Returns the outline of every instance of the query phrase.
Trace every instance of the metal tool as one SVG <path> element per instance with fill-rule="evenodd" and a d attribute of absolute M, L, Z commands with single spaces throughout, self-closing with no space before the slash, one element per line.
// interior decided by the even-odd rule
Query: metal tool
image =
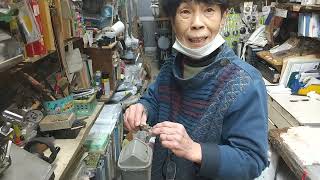
<path fill-rule="evenodd" d="M 144 124 L 146 125 L 142 124 L 139 126 L 139 130 L 142 131 L 148 132 L 146 133 L 149 135 L 146 136 L 145 141 L 147 143 L 149 143 L 151 138 L 155 137 L 156 136 L 151 133 L 152 127 L 150 125 L 146 124 Z"/>
<path fill-rule="evenodd" d="M 0 176 L 11 164 L 11 159 L 10 154 L 12 141 L 10 141 L 9 137 L 11 134 L 13 130 L 11 127 L 11 123 L 10 122 L 6 122 L 1 128 L 0 126 Z"/>
<path fill-rule="evenodd" d="M 139 126 L 139 130 L 141 131 L 145 131 L 149 133 L 150 133 L 150 132 L 152 128 L 152 127 L 147 124 L 142 124 Z"/>
<path fill-rule="evenodd" d="M 5 118 L 11 121 L 15 122 L 19 122 L 19 123 L 23 121 L 23 116 L 20 115 L 8 110 L 5 110 L 2 114 L 4 118 Z"/>
<path fill-rule="evenodd" d="M 9 122 L 6 122 L 5 125 L 4 124 L 1 128 L 0 126 L 0 134 L 2 134 L 4 136 L 9 136 L 9 134 L 14 130 L 10 127 L 13 125 Z"/>

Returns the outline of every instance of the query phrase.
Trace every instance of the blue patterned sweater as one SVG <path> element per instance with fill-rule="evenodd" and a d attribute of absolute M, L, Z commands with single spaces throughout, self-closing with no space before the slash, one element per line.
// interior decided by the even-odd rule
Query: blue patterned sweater
<path fill-rule="evenodd" d="M 143 104 L 148 113 L 148 123 L 152 125 L 165 121 L 170 121 L 181 123 L 186 129 L 190 137 L 196 142 L 200 143 L 202 154 L 202 162 L 200 166 L 187 160 L 173 156 L 172 158 L 175 162 L 177 166 L 176 180 L 185 180 L 228 179 L 232 180 L 252 179 L 258 176 L 268 163 L 267 158 L 267 151 L 268 147 L 267 136 L 267 103 L 265 86 L 259 72 L 251 66 L 238 58 L 227 45 L 223 45 L 219 54 L 215 56 L 211 64 L 190 79 L 183 79 L 182 71 L 183 63 L 179 56 L 174 56 L 168 59 L 161 69 L 156 81 L 150 86 L 139 102 Z M 164 179 L 166 165 L 165 161 L 168 155 L 168 150 L 162 147 L 157 138 L 155 145 L 152 168 L 152 180 L 157 180 Z"/>

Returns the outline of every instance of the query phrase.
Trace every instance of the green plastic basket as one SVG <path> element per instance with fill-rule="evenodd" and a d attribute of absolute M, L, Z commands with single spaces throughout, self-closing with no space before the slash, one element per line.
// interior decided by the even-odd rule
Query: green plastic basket
<path fill-rule="evenodd" d="M 74 100 L 74 109 L 77 117 L 86 116 L 90 116 L 93 112 L 97 104 L 96 95 L 96 93 L 94 93 L 94 94 L 90 96 L 86 99 L 78 100 Z"/>

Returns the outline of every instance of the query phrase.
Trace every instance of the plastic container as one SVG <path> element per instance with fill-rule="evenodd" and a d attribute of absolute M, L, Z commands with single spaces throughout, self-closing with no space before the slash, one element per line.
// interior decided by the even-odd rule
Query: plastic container
<path fill-rule="evenodd" d="M 101 85 L 101 77 L 102 75 L 101 71 L 96 71 L 95 76 L 95 85 L 96 87 L 100 87 Z"/>
<path fill-rule="evenodd" d="M 77 120 L 73 122 L 72 127 L 72 128 L 57 130 L 49 132 L 49 134 L 53 136 L 54 138 L 59 139 L 73 139 L 77 138 L 78 135 L 82 128 L 86 126 L 86 122 L 82 120 Z"/>
<path fill-rule="evenodd" d="M 107 73 L 102 73 L 102 80 L 104 92 L 105 95 L 108 96 L 110 95 L 110 87 L 109 74 Z"/>
<path fill-rule="evenodd" d="M 151 168 L 153 152 L 151 148 L 145 143 L 139 139 L 133 139 L 130 143 L 123 148 L 120 154 L 118 162 L 118 166 L 121 170 L 122 180 L 151 180 Z"/>
<path fill-rule="evenodd" d="M 74 111 L 73 96 L 71 95 L 64 98 L 54 101 L 50 101 L 44 102 L 44 107 L 47 113 L 47 114 L 54 115 L 59 114 L 72 113 Z"/>
<path fill-rule="evenodd" d="M 96 96 L 96 92 L 89 97 L 90 98 L 79 100 L 74 100 L 75 112 L 77 117 L 86 116 L 90 116 L 94 110 L 97 104 Z"/>

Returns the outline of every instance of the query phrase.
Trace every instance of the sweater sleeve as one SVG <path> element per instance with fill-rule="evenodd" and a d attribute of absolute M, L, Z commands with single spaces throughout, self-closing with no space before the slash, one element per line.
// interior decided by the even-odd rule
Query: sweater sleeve
<path fill-rule="evenodd" d="M 159 116 L 159 99 L 158 101 L 159 95 L 159 82 L 164 79 L 163 78 L 163 77 L 167 77 L 169 73 L 172 68 L 172 64 L 173 62 L 174 56 L 170 56 L 165 62 L 161 68 L 159 73 L 155 81 L 151 84 L 149 86 L 147 90 L 143 95 L 138 102 L 142 104 L 147 112 L 148 117 L 147 121 L 150 125 L 154 126 L 153 125 L 157 124 Z"/>
<path fill-rule="evenodd" d="M 224 119 L 221 144 L 201 144 L 202 154 L 202 162 L 199 174 L 205 177 L 231 180 L 232 179 L 253 179 L 259 176 L 268 163 L 267 156 L 268 145 L 267 104 L 267 96 L 264 83 L 260 80 L 254 80 L 242 93 L 238 95 L 236 100 L 229 109 Z"/>
<path fill-rule="evenodd" d="M 137 103 L 141 103 L 144 107 L 147 113 L 148 117 L 147 122 L 151 124 L 152 125 L 156 124 L 156 122 L 158 118 L 158 84 L 156 80 L 155 82 L 150 85 L 147 90 Z"/>

